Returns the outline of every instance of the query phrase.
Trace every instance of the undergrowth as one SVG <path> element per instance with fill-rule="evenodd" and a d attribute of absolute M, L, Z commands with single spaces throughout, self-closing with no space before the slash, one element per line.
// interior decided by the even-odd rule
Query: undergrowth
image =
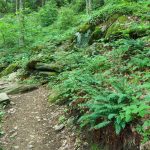
<path fill-rule="evenodd" d="M 150 124 L 149 120 L 150 114 L 150 96 L 149 92 L 150 88 L 150 62 L 149 58 L 150 54 L 150 30 L 149 23 L 150 19 L 149 14 L 149 1 L 145 0 L 107 0 L 100 8 L 96 8 L 88 15 L 85 14 L 85 2 L 78 0 L 70 3 L 64 2 L 61 7 L 56 5 L 56 3 L 48 3 L 43 7 L 31 13 L 26 8 L 23 13 L 24 17 L 25 43 L 24 47 L 19 46 L 18 40 L 20 28 L 17 15 L 9 14 L 0 19 L 0 71 L 0 75 L 4 75 L 9 67 L 16 63 L 21 70 L 23 75 L 26 70 L 26 66 L 30 61 L 35 60 L 47 63 L 54 63 L 61 64 L 62 68 L 62 72 L 52 78 L 48 76 L 47 81 L 51 87 L 50 101 L 59 104 L 64 104 L 68 105 L 68 113 L 74 116 L 77 124 L 83 127 L 87 127 L 92 131 L 103 129 L 110 126 L 115 130 L 117 136 L 121 135 L 122 132 L 129 128 L 134 132 L 139 133 L 141 141 L 145 142 L 149 140 L 150 136 Z M 81 32 L 81 38 L 87 36 L 86 32 L 93 34 L 97 34 L 95 39 L 91 36 L 92 40 L 85 46 L 75 43 L 78 42 L 74 33 Z M 43 78 L 35 74 L 31 74 L 28 80 L 25 80 L 21 83 L 29 83 L 27 84 L 38 83 Z M 93 149 L 98 149 L 94 144 Z"/>
<path fill-rule="evenodd" d="M 147 118 L 144 116 L 148 116 L 150 107 L 149 104 L 150 96 L 148 92 L 150 87 L 148 74 L 149 70 L 148 49 L 143 46 L 147 43 L 142 40 L 139 39 L 135 40 L 121 40 L 116 42 L 107 44 L 112 46 L 112 50 L 103 52 L 103 56 L 97 55 L 90 56 L 86 54 L 85 50 L 78 51 L 78 53 L 74 52 L 69 54 L 66 58 L 61 57 L 61 61 L 66 62 L 68 58 L 71 58 L 70 63 L 66 71 L 60 74 L 57 78 L 53 83 L 53 93 L 50 97 L 50 101 L 55 101 L 60 104 L 68 104 L 71 113 L 75 115 L 79 124 L 83 127 L 88 125 L 91 130 L 96 129 L 103 128 L 110 124 L 114 126 L 116 134 L 120 134 L 122 130 L 126 128 L 127 125 L 133 125 L 133 129 L 138 127 L 138 132 L 142 132 L 143 137 L 143 141 L 148 140 L 149 136 L 149 130 L 143 130 L 143 126 L 145 125 L 149 126 Z M 139 57 L 141 57 L 141 61 L 133 62 Z M 140 120 L 145 117 L 144 122 Z M 52 82 L 49 83 L 52 85 Z"/>

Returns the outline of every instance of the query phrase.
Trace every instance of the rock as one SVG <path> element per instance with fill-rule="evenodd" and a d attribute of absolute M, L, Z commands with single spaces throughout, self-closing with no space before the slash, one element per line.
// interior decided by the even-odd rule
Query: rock
<path fill-rule="evenodd" d="M 18 126 L 16 126 L 15 125 L 14 130 L 17 130 L 18 128 Z"/>
<path fill-rule="evenodd" d="M 58 98 L 59 100 L 60 93 L 60 92 L 61 91 L 57 90 L 52 89 L 49 96 L 49 101 L 52 103 L 57 101 Z"/>
<path fill-rule="evenodd" d="M 2 93 L 2 90 L 8 87 L 10 85 L 8 83 L 4 81 L 0 81 L 0 93 Z"/>
<path fill-rule="evenodd" d="M 7 83 L 8 82 L 2 81 L 0 81 L 0 86 L 6 85 Z"/>
<path fill-rule="evenodd" d="M 14 146 L 14 149 L 19 149 L 19 146 Z"/>
<path fill-rule="evenodd" d="M 8 64 L 7 63 L 4 63 L 0 64 L 0 72 L 4 70 L 3 69 L 7 68 Z"/>
<path fill-rule="evenodd" d="M 58 150 L 68 150 L 68 146 L 69 147 L 67 143 L 67 140 L 63 140 L 62 145 Z"/>
<path fill-rule="evenodd" d="M 6 104 L 10 103 L 10 99 L 6 93 L 0 93 L 0 105 L 2 103 L 6 103 Z"/>
<path fill-rule="evenodd" d="M 150 141 L 147 142 L 143 144 L 141 144 L 140 149 L 141 150 L 150 150 Z"/>
<path fill-rule="evenodd" d="M 10 103 L 11 105 L 15 105 L 15 104 L 12 100 Z"/>
<path fill-rule="evenodd" d="M 2 89 L 0 89 L 0 92 L 4 92 L 8 94 L 15 94 L 22 93 L 34 90 L 38 88 L 38 85 L 36 84 L 29 85 L 17 84 L 9 84 Z"/>
<path fill-rule="evenodd" d="M 18 133 L 16 132 L 14 133 L 9 137 L 12 138 L 16 137 Z"/>
<path fill-rule="evenodd" d="M 102 31 L 102 29 L 99 26 L 96 26 L 95 29 L 92 33 L 89 40 L 89 44 L 92 44 L 94 40 L 94 41 L 100 39 L 103 36 L 103 33 L 104 31 Z M 104 30 L 104 29 L 103 30 Z"/>
<path fill-rule="evenodd" d="M 86 142 L 84 142 L 83 145 L 84 147 L 88 147 L 90 145 Z"/>
<path fill-rule="evenodd" d="M 55 131 L 60 131 L 66 126 L 63 124 L 59 124 L 61 125 L 55 125 L 54 127 Z"/>
<path fill-rule="evenodd" d="M 14 114 L 16 111 L 16 109 L 14 108 L 12 108 L 8 110 L 9 115 L 10 114 Z"/>
<path fill-rule="evenodd" d="M 67 125 L 69 126 L 73 126 L 74 124 L 73 125 L 75 118 L 74 117 L 70 117 L 67 121 Z"/>
<path fill-rule="evenodd" d="M 5 76 L 11 73 L 16 71 L 19 67 L 20 66 L 16 63 L 12 64 L 10 64 L 5 70 L 0 73 L 0 77 Z"/>
<path fill-rule="evenodd" d="M 35 147 L 32 145 L 28 145 L 28 149 L 31 149 Z"/>
<path fill-rule="evenodd" d="M 18 79 L 17 78 L 17 72 L 14 72 L 10 74 L 9 73 L 7 81 L 11 81 L 9 82 L 15 81 L 15 83 Z"/>
<path fill-rule="evenodd" d="M 129 20 L 127 16 L 122 16 L 118 17 L 118 15 L 116 15 L 112 16 L 108 21 L 107 20 L 108 28 L 106 32 L 105 38 L 108 39 L 121 38 L 119 37 L 126 36 L 125 34 L 124 36 L 124 31 L 128 26 L 130 20 Z"/>

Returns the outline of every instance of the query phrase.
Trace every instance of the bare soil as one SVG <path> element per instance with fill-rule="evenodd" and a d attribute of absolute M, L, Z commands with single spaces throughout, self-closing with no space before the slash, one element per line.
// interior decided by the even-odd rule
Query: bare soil
<path fill-rule="evenodd" d="M 55 131 L 54 126 L 58 124 L 58 119 L 64 112 L 64 106 L 59 106 L 52 104 L 51 106 L 48 102 L 48 91 L 45 87 L 41 87 L 38 89 L 27 93 L 15 95 L 10 96 L 11 100 L 11 106 L 8 106 L 10 107 L 6 109 L 6 114 L 4 115 L 3 122 L 3 127 L 4 135 L 0 140 L 1 140 L 1 144 L 4 150 L 59 150 L 74 150 L 75 148 L 75 134 L 71 132 L 66 128 L 65 128 L 60 131 Z"/>

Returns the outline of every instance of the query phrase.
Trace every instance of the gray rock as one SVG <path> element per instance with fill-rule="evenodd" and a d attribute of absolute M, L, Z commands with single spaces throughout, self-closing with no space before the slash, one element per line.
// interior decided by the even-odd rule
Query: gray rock
<path fill-rule="evenodd" d="M 34 148 L 34 146 L 30 144 L 29 146 L 28 144 L 28 149 L 30 149 Z"/>
<path fill-rule="evenodd" d="M 12 138 L 16 137 L 18 133 L 16 132 L 14 133 L 9 137 Z"/>
<path fill-rule="evenodd" d="M 16 109 L 14 108 L 12 108 L 7 111 L 9 114 L 14 114 L 16 111 Z"/>
<path fill-rule="evenodd" d="M 9 74 L 7 80 L 7 81 L 11 81 L 12 82 L 13 81 L 14 82 L 18 81 L 17 76 L 17 72 L 12 72 L 14 73 Z"/>
<path fill-rule="evenodd" d="M 61 125 L 55 125 L 54 127 L 55 131 L 59 131 L 63 129 L 65 126 L 64 124 L 59 124 Z"/>
<path fill-rule="evenodd" d="M 74 117 L 70 117 L 67 121 L 67 125 L 70 126 L 74 125 L 74 122 L 75 118 Z"/>
<path fill-rule="evenodd" d="M 0 93 L 0 103 L 6 103 L 6 104 L 10 103 L 10 99 L 6 93 Z"/>
<path fill-rule="evenodd" d="M 38 88 L 38 84 L 29 85 L 17 84 L 10 84 L 5 87 L 6 88 L 0 89 L 0 92 L 4 92 L 8 94 L 15 94 L 22 93 L 34 90 Z"/>
<path fill-rule="evenodd" d="M 140 150 L 150 150 L 150 141 L 149 141 L 145 143 L 140 145 Z"/>
<path fill-rule="evenodd" d="M 14 149 L 19 149 L 19 146 L 14 146 Z"/>
<path fill-rule="evenodd" d="M 89 146 L 88 142 L 84 142 L 83 145 L 84 147 L 88 147 Z"/>

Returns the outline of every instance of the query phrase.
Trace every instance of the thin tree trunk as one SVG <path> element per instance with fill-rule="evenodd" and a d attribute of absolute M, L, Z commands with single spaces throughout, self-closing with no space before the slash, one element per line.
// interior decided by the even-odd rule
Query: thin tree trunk
<path fill-rule="evenodd" d="M 16 15 L 18 11 L 18 0 L 16 0 Z"/>
<path fill-rule="evenodd" d="M 45 0 L 42 0 L 42 6 L 46 5 L 45 4 Z"/>
<path fill-rule="evenodd" d="M 89 14 L 88 4 L 88 0 L 86 0 L 86 13 Z"/>
<path fill-rule="evenodd" d="M 89 0 L 89 12 L 93 11 L 92 10 L 92 0 Z"/>
<path fill-rule="evenodd" d="M 92 0 L 86 0 L 86 13 L 89 15 L 92 10 Z"/>
<path fill-rule="evenodd" d="M 19 44 L 20 47 L 23 47 L 24 45 L 24 20 L 23 11 L 24 7 L 23 4 L 23 0 L 19 0 L 19 19 L 20 31 Z"/>

